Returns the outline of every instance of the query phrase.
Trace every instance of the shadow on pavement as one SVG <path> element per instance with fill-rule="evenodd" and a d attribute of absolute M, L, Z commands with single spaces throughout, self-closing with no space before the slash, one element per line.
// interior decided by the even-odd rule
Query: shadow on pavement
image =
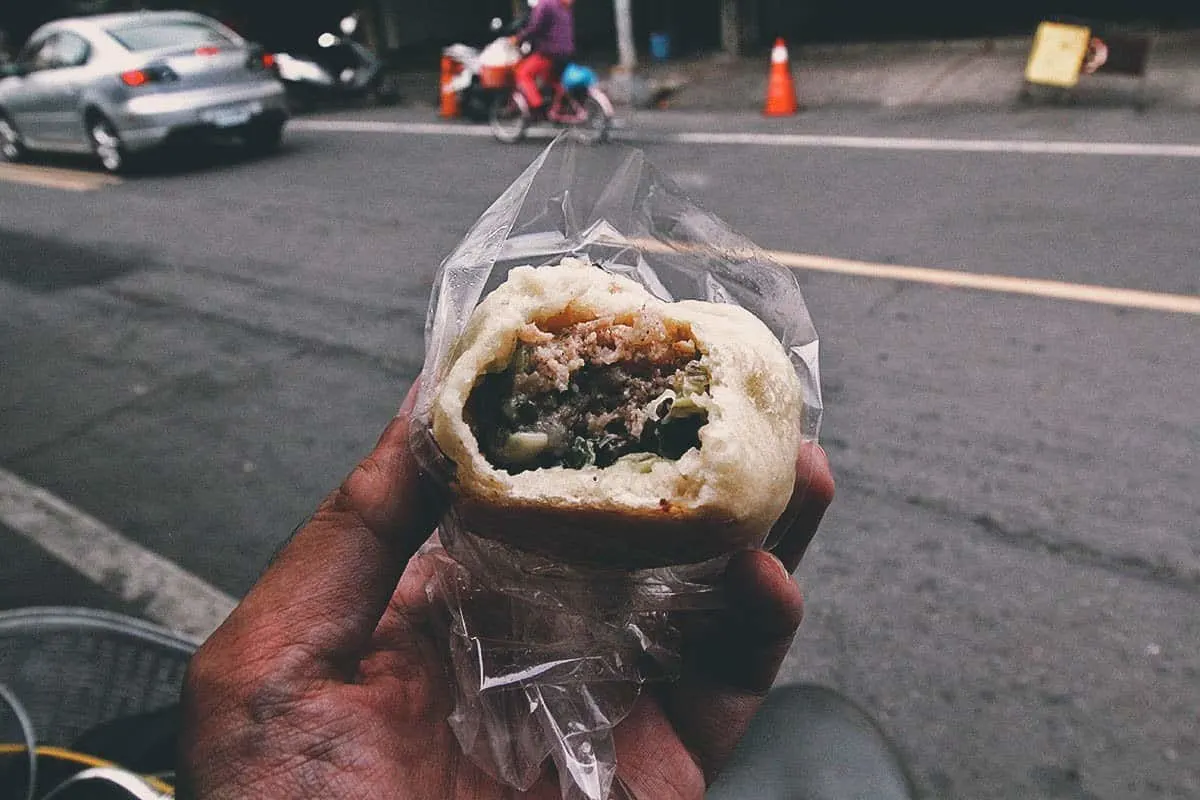
<path fill-rule="evenodd" d="M 120 176 L 126 179 L 135 179 L 141 177 L 165 177 L 180 176 L 256 163 L 285 159 L 303 152 L 306 146 L 287 139 L 285 133 L 285 140 L 277 151 L 265 154 L 253 153 L 234 143 L 217 143 L 152 151 L 141 154 Z M 21 162 L 30 166 L 72 170 L 103 175 L 103 170 L 93 157 L 84 155 L 35 152 L 30 154 Z"/>

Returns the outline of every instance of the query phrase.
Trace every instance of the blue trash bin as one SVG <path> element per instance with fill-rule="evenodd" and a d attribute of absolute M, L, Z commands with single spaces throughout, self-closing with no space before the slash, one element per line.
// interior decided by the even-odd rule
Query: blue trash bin
<path fill-rule="evenodd" d="M 669 59 L 670 55 L 670 35 L 665 33 L 654 33 L 650 35 L 650 49 L 653 59 L 657 61 L 664 61 Z"/>

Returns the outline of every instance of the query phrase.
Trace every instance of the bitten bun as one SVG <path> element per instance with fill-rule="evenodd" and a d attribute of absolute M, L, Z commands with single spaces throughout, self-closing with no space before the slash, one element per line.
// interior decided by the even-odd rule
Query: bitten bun
<path fill-rule="evenodd" d="M 783 346 L 756 316 L 736 305 L 695 301 L 663 302 L 635 282 L 572 258 L 557 266 L 512 269 L 507 280 L 477 306 L 450 357 L 448 370 L 434 396 L 431 421 L 434 440 L 453 466 L 454 515 L 469 532 L 569 563 L 627 569 L 694 563 L 760 544 L 783 512 L 793 490 L 803 399 L 801 384 Z M 607 467 L 549 467 L 512 474 L 489 463 L 464 414 L 469 397 L 482 375 L 505 370 L 513 357 L 519 331 L 530 322 L 567 318 L 579 322 L 634 313 L 687 325 L 711 377 L 706 423 L 699 431 L 700 448 L 691 448 L 679 458 L 622 459 Z"/>

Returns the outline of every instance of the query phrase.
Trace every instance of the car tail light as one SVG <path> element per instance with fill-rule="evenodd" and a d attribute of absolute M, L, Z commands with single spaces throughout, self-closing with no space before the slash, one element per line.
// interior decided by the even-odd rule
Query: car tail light
<path fill-rule="evenodd" d="M 211 56 L 219 54 L 222 50 L 218 47 L 212 46 L 202 46 L 195 49 L 195 54 L 199 56 Z"/>
<path fill-rule="evenodd" d="M 272 70 L 276 68 L 277 64 L 277 60 L 275 54 L 265 51 L 263 47 L 259 45 L 252 45 L 249 50 L 246 62 L 246 67 L 251 70 Z"/>
<path fill-rule="evenodd" d="M 121 73 L 120 78 L 125 85 L 136 88 L 153 83 L 167 82 L 178 80 L 178 75 L 166 65 L 156 65 L 137 70 L 132 70 Z"/>

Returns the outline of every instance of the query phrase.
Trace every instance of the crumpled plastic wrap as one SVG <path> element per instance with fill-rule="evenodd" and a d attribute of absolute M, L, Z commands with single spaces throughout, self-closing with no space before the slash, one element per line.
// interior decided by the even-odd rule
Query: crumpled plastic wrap
<path fill-rule="evenodd" d="M 718 579 L 728 558 L 636 572 L 600 571 L 565 565 L 476 535 L 461 525 L 452 506 L 438 528 L 446 556 L 430 591 L 447 610 L 447 632 L 458 697 L 450 722 L 465 753 L 495 778 L 523 791 L 535 783 L 550 758 L 556 766 L 564 800 L 607 800 L 618 789 L 612 729 L 628 714 L 645 682 L 672 680 L 680 668 L 678 614 L 722 605 Z M 434 283 L 426 329 L 426 356 L 413 424 L 414 445 L 423 468 L 450 487 L 455 467 L 438 449 L 429 430 L 431 409 L 453 346 L 479 301 L 517 266 L 558 264 L 565 256 L 581 258 L 640 283 L 655 296 L 670 301 L 693 299 L 742 305 L 765 322 L 787 349 L 805 392 L 802 436 L 815 440 L 821 420 L 818 340 L 795 276 L 715 216 L 699 207 L 647 162 L 642 152 L 624 147 L 587 148 L 561 138 L 548 147 L 475 224 L 441 266 Z"/>

